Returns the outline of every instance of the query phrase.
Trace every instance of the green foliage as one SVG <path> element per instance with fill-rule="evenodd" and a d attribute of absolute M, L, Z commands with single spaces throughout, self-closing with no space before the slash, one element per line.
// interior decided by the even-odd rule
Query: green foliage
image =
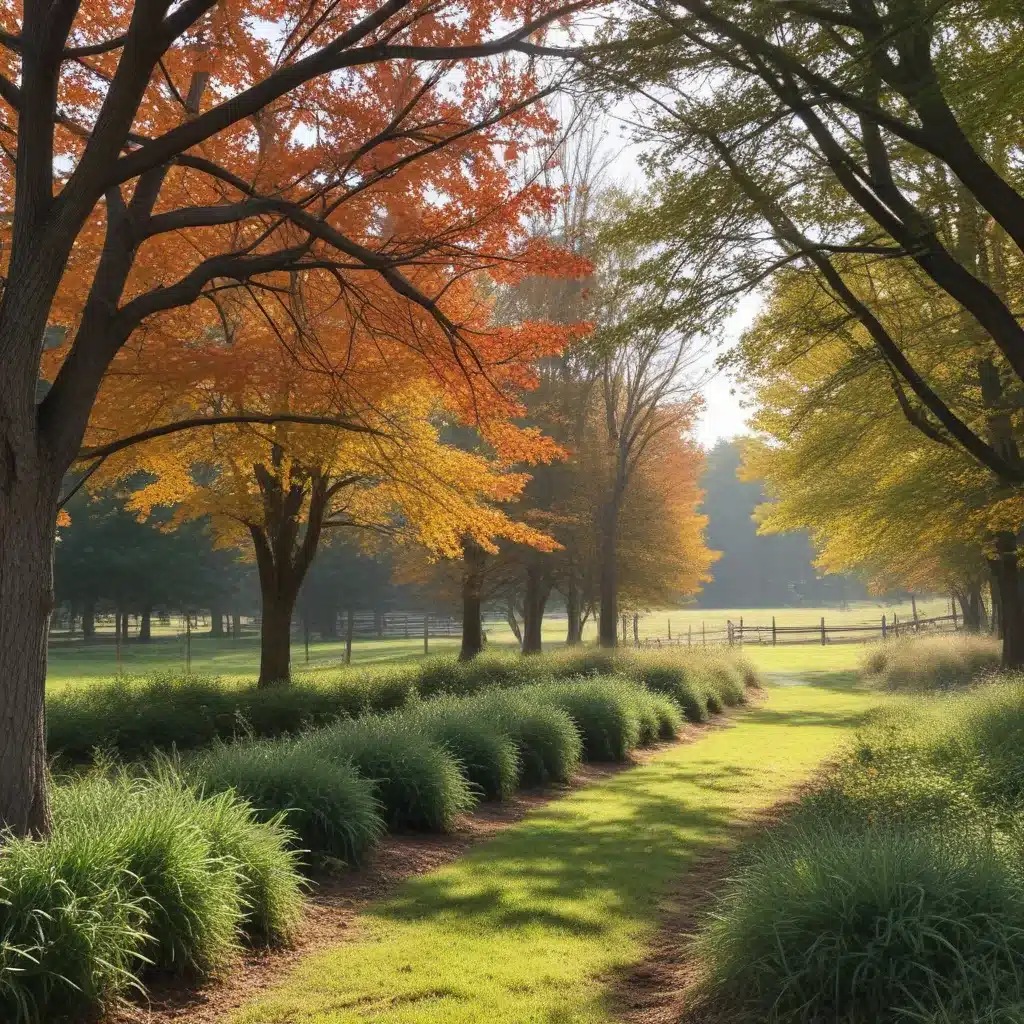
<path fill-rule="evenodd" d="M 245 736 L 272 737 L 296 733 L 311 726 L 327 724 L 341 717 L 393 710 L 406 704 L 415 695 L 415 680 L 407 670 L 340 673 L 336 679 L 317 683 L 265 688 L 230 688 L 216 678 L 162 674 L 142 679 L 124 678 L 86 688 L 66 690 L 47 701 L 48 749 L 78 763 L 89 759 L 96 749 L 113 752 L 126 759 L 140 759 L 155 750 L 193 749 Z"/>
<path fill-rule="evenodd" d="M 261 818 L 275 822 L 282 813 L 301 846 L 317 855 L 326 855 L 350 864 L 358 864 L 377 841 L 385 826 L 375 794 L 375 782 L 362 776 L 349 762 L 336 756 L 327 757 L 307 743 L 295 740 L 247 742 L 217 746 L 189 765 L 190 775 L 211 792 L 232 790 L 252 803 Z"/>
<path fill-rule="evenodd" d="M 974 682 L 983 674 L 996 671 L 1000 663 L 1000 646 L 996 638 L 962 633 L 953 635 L 909 637 L 891 640 L 868 649 L 862 664 L 862 672 L 880 685 L 893 690 L 923 690 L 948 689 Z"/>
<path fill-rule="evenodd" d="M 410 722 L 432 740 L 443 747 L 458 760 L 467 779 L 483 800 L 504 800 L 516 790 L 519 779 L 519 758 L 517 746 L 502 723 L 494 718 L 485 703 L 446 696 L 425 704 L 408 716 Z"/>
<path fill-rule="evenodd" d="M 308 735 L 301 743 L 316 758 L 349 761 L 363 777 L 374 782 L 374 791 L 389 829 L 443 832 L 450 830 L 457 815 L 471 810 L 476 801 L 459 761 L 419 729 L 414 717 L 399 716 L 368 716 L 353 722 L 344 722 Z"/>
<path fill-rule="evenodd" d="M 700 940 L 713 996 L 741 1006 L 751 1019 L 920 1021 L 1011 1020 L 1024 997 L 1024 978 L 1016 968 L 1024 948 L 1024 900 L 1021 896 L 1024 807 L 1024 684 L 1005 680 L 964 693 L 890 704 L 859 734 L 819 788 L 802 800 L 791 825 L 759 850 L 729 890 L 717 915 Z"/>
<path fill-rule="evenodd" d="M 1017 967 L 1024 952 L 1024 903 L 1019 878 L 985 842 L 939 838 L 931 833 L 900 829 L 837 830 L 825 823 L 769 844 L 726 893 L 715 920 L 699 939 L 699 951 L 710 965 L 710 982 L 719 997 L 742 1008 L 746 1019 L 796 1021 L 1010 1020 L 992 1015 L 1024 999 L 1024 976 Z"/>
<path fill-rule="evenodd" d="M 580 734 L 569 715 L 555 707 L 536 704 L 521 692 L 504 691 L 481 696 L 480 703 L 481 711 L 501 725 L 517 748 L 519 767 L 519 784 L 527 788 L 555 783 L 567 784 L 578 768 L 582 758 L 582 743 Z"/>
<path fill-rule="evenodd" d="M 432 697 L 442 693 L 462 695 L 471 695 L 492 687 L 516 687 L 538 681 L 547 675 L 549 658 L 524 658 L 515 654 L 485 653 L 467 662 L 461 662 L 452 657 L 438 656 L 426 659 L 419 664 L 416 683 L 419 694 L 423 697 Z"/>
<path fill-rule="evenodd" d="M 139 985 L 147 969 L 208 972 L 222 968 L 231 958 L 243 931 L 255 938 L 279 941 L 290 937 L 303 902 L 294 856 L 286 847 L 293 837 L 280 822 L 262 823 L 232 795 L 202 799 L 167 768 L 141 778 L 96 771 L 53 790 L 54 831 L 47 841 L 8 840 L 0 858 L 0 1014 L 6 1022 L 39 1022 L 81 1017 L 110 1003 L 117 996 Z"/>
<path fill-rule="evenodd" d="M 525 696 L 554 706 L 567 713 L 581 734 L 584 758 L 589 761 L 625 761 L 630 751 L 639 744 L 640 732 L 640 708 L 642 699 L 635 688 L 622 679 L 591 681 L 583 679 L 537 686 L 525 691 Z"/>

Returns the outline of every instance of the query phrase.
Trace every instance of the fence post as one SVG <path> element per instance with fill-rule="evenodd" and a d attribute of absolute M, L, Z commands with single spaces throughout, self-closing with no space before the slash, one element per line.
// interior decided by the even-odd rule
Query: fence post
<path fill-rule="evenodd" d="M 893 625 L 894 633 L 897 638 L 899 637 L 899 628 L 898 615 L 894 612 L 893 619 Z"/>
<path fill-rule="evenodd" d="M 345 665 L 351 664 L 354 627 L 354 611 L 351 606 L 347 609 L 346 630 L 345 655 Z"/>
<path fill-rule="evenodd" d="M 887 622 L 885 613 L 883 614 L 881 624 L 882 638 L 884 641 L 887 637 Z"/>
<path fill-rule="evenodd" d="M 772 617 L 772 647 L 776 646 L 776 619 L 774 615 Z"/>
<path fill-rule="evenodd" d="M 426 612 L 424 615 L 423 642 L 423 647 L 425 656 L 429 653 L 429 622 L 430 616 Z"/>
<path fill-rule="evenodd" d="M 911 593 L 912 612 L 914 624 L 914 631 L 918 632 L 918 615 L 915 596 Z"/>
<path fill-rule="evenodd" d="M 191 617 L 190 613 L 186 612 L 186 674 L 191 674 Z"/>
<path fill-rule="evenodd" d="M 827 640 L 826 633 L 825 620 L 824 616 L 822 616 L 820 625 L 821 635 L 821 644 L 826 646 Z"/>
<path fill-rule="evenodd" d="M 706 646 L 706 639 L 705 624 L 703 620 L 702 621 L 701 629 L 702 635 L 702 646 Z"/>
<path fill-rule="evenodd" d="M 733 645 L 733 625 L 731 620 L 727 620 L 727 632 L 728 644 L 731 648 Z"/>
<path fill-rule="evenodd" d="M 743 646 L 743 641 L 744 621 L 742 615 L 739 620 L 739 625 L 738 642 L 739 646 Z"/>
<path fill-rule="evenodd" d="M 672 640 L 671 625 L 671 620 L 672 619 L 668 618 L 667 623 L 667 630 L 668 628 L 667 636 L 668 640 Z"/>
<path fill-rule="evenodd" d="M 121 646 L 121 615 L 120 611 L 115 611 L 115 633 L 116 653 L 117 675 L 120 676 L 122 671 Z"/>
<path fill-rule="evenodd" d="M 955 598 L 951 600 L 952 616 L 953 630 L 954 632 L 958 630 L 957 621 L 956 603 Z"/>
<path fill-rule="evenodd" d="M 404 631 L 404 638 L 407 639 L 409 638 L 409 627 L 408 614 L 403 615 Z"/>
<path fill-rule="evenodd" d="M 687 633 L 688 641 L 688 647 L 692 646 L 692 624 L 688 624 L 688 629 Z"/>

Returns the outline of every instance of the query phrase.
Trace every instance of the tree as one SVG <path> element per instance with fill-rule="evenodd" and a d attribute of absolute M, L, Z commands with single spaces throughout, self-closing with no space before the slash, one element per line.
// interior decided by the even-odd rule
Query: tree
<path fill-rule="evenodd" d="M 144 346 L 151 336 L 195 338 L 195 303 L 237 283 L 256 284 L 275 271 L 329 274 L 348 292 L 374 275 L 433 321 L 433 349 L 452 348 L 465 365 L 472 364 L 474 343 L 407 275 L 408 268 L 441 260 L 463 273 L 517 255 L 516 217 L 539 196 L 509 192 L 502 157 L 552 125 L 534 101 L 546 89 L 532 60 L 545 26 L 573 10 L 533 4 L 435 6 L 400 0 L 372 6 L 318 2 L 275 12 L 272 33 L 260 7 L 216 5 L 212 0 L 148 0 L 117 6 L 62 1 L 6 10 L 0 25 L 0 94 L 4 115 L 6 263 L 0 313 L 2 470 L 0 516 L 0 824 L 19 835 L 48 829 L 43 711 L 47 624 L 52 601 L 52 547 L 62 482 L 74 460 L 129 443 L 128 435 L 81 447 L 95 398 L 114 357 L 130 342 Z M 67 329 L 67 343 L 47 394 L 36 402 L 41 354 L 48 325 Z M 397 239 L 378 218 L 382 207 L 411 224 Z M 417 216 L 423 194 L 449 199 L 443 209 Z M 214 302 L 203 302 L 208 324 L 220 321 Z M 164 421 L 165 432 L 185 426 Z"/>

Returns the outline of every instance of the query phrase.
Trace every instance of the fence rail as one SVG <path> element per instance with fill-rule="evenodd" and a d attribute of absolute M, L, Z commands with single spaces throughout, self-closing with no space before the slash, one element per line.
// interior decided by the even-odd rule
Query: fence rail
<path fill-rule="evenodd" d="M 962 620 L 955 614 L 922 618 L 915 616 L 902 620 L 895 615 L 890 618 L 884 615 L 875 623 L 864 622 L 829 625 L 823 616 L 817 625 L 778 625 L 773 615 L 771 623 L 745 624 L 742 618 L 736 623 L 728 622 L 726 628 L 711 630 L 705 629 L 695 630 L 691 625 L 683 632 L 661 636 L 647 636 L 640 643 L 645 647 L 726 645 L 739 646 L 750 644 L 771 646 L 801 644 L 861 643 L 919 633 L 942 633 L 958 631 Z"/>

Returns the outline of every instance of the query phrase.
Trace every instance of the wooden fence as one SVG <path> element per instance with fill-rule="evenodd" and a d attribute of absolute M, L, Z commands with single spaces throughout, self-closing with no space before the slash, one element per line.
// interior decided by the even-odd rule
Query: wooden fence
<path fill-rule="evenodd" d="M 770 623 L 747 624 L 742 617 L 735 623 L 729 621 L 724 629 L 706 629 L 703 623 L 695 628 L 691 623 L 685 630 L 660 636 L 649 636 L 643 639 L 642 646 L 652 647 L 673 646 L 704 646 L 714 644 L 736 646 L 751 644 L 763 645 L 860 643 L 919 633 L 944 633 L 955 632 L 960 628 L 961 620 L 955 613 L 950 615 L 922 618 L 915 616 L 901 620 L 895 614 L 891 616 L 882 615 L 877 622 L 860 622 L 829 625 L 823 616 L 816 625 L 778 625 L 773 615 Z"/>

